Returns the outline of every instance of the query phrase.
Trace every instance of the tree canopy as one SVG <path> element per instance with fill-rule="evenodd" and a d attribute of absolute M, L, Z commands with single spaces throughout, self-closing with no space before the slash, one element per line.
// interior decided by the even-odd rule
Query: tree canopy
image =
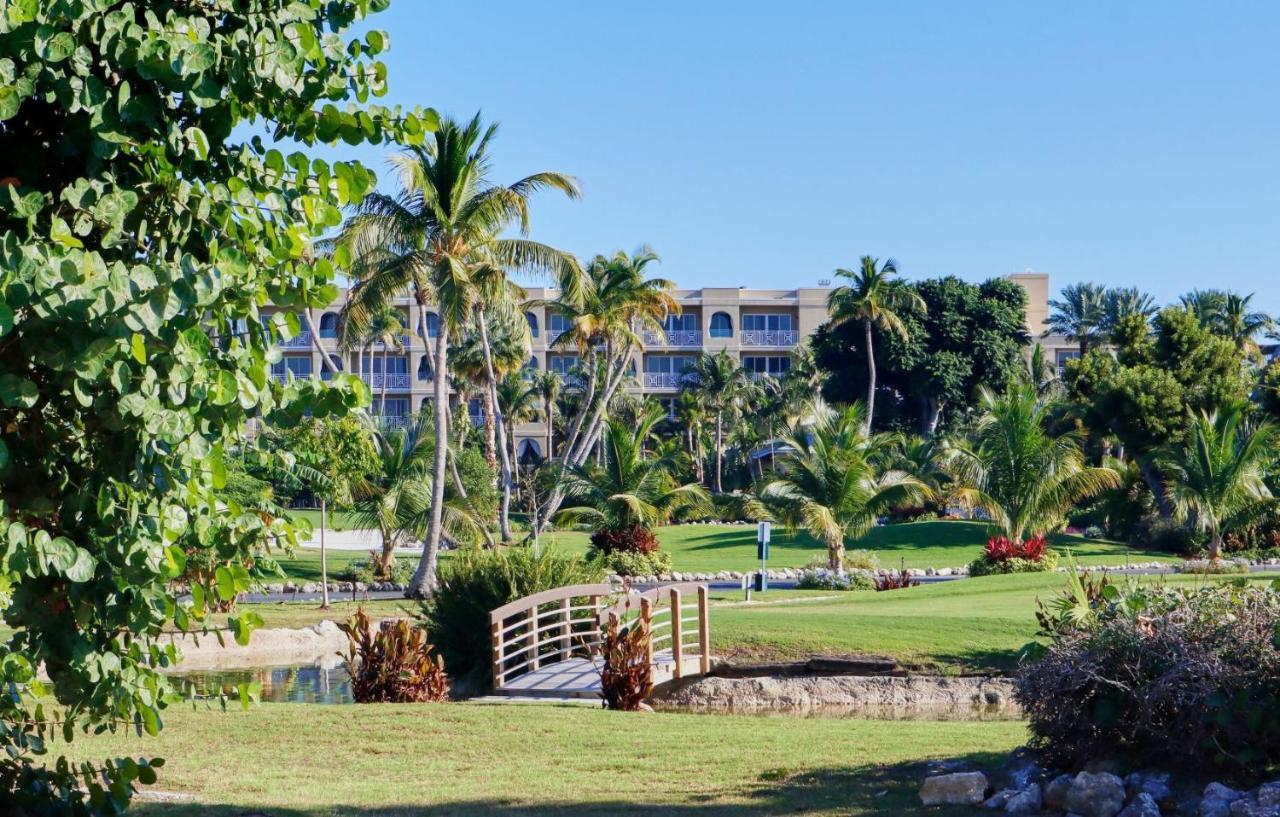
<path fill-rule="evenodd" d="M 154 763 L 133 760 L 75 765 L 56 759 L 49 739 L 99 727 L 158 733 L 172 687 L 160 670 L 176 661 L 175 646 L 159 639 L 163 627 L 198 628 L 206 597 L 232 598 L 248 584 L 238 558 L 264 537 L 290 538 L 288 524 L 221 501 L 224 455 L 251 417 L 286 427 L 305 415 L 338 416 L 368 400 L 358 380 L 275 382 L 269 375 L 278 342 L 300 332 L 296 310 L 328 303 L 335 294 L 332 263 L 309 252 L 313 241 L 341 222 L 340 210 L 373 190 L 375 175 L 356 162 L 326 162 L 305 152 L 319 143 L 420 142 L 436 116 L 367 104 L 385 91 L 387 34 L 374 29 L 350 41 L 343 34 L 385 0 L 299 0 L 285 4 L 171 0 L 132 2 L 15 0 L 0 13 L 0 343 L 0 574 L 13 596 L 4 617 L 16 634 L 0 647 L 0 801 L 38 813 L 116 814 L 127 805 L 134 784 L 155 781 Z M 181 602 L 171 584 L 191 551 L 210 554 L 225 564 Z M 245 640 L 259 619 L 250 613 L 230 620 L 237 640 Z"/>

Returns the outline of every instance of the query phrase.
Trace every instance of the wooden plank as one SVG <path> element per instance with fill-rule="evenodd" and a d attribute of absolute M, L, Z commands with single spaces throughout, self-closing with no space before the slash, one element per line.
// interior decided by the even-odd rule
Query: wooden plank
<path fill-rule="evenodd" d="M 531 665 L 533 669 L 537 669 L 540 665 L 540 661 L 538 649 L 538 638 L 537 621 L 538 615 L 537 606 L 529 607 L 528 618 L 528 632 L 527 637 L 531 650 Z"/>
<path fill-rule="evenodd" d="M 680 616 L 681 600 L 681 590 L 674 586 L 669 589 L 670 596 L 671 618 L 671 636 L 673 663 L 673 676 L 677 681 L 683 676 L 683 650 L 682 625 Z"/>
<path fill-rule="evenodd" d="M 708 587 L 702 584 L 698 589 L 699 644 L 700 648 L 700 671 L 704 676 L 710 672 L 710 640 Z"/>
<path fill-rule="evenodd" d="M 513 601 L 494 610 L 490 613 L 491 621 L 505 619 L 515 614 L 520 613 L 531 607 L 535 608 L 539 605 L 560 600 L 564 598 L 585 597 L 598 597 L 608 595 L 612 590 L 612 586 L 605 583 L 574 585 L 544 591 Z"/>

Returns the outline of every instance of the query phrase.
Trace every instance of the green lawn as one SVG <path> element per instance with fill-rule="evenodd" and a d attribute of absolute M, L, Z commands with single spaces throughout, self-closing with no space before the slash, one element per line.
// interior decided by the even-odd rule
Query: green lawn
<path fill-rule="evenodd" d="M 851 548 L 865 548 L 877 552 L 882 567 L 935 568 L 964 566 L 981 554 L 988 535 L 983 523 L 958 521 L 933 521 L 876 527 Z M 756 528 L 752 525 L 682 525 L 662 528 L 659 532 L 661 546 L 672 554 L 674 570 L 685 572 L 747 571 L 760 567 L 756 555 Z M 1054 538 L 1054 546 L 1060 550 L 1069 549 L 1082 564 L 1124 564 L 1127 552 L 1134 561 L 1177 561 L 1173 556 L 1135 551 L 1125 544 L 1070 535 L 1061 535 Z M 769 563 L 772 568 L 802 567 L 815 558 L 825 558 L 825 548 L 805 533 L 790 534 L 775 529 Z M 312 581 L 319 579 L 319 551 L 300 550 L 292 559 L 281 560 L 291 577 Z M 589 542 L 585 532 L 552 532 L 544 536 L 542 543 L 585 552 Z M 367 555 L 348 551 L 331 555 L 331 565 Z"/>
<path fill-rule="evenodd" d="M 339 530 L 351 530 L 357 527 L 355 515 L 345 512 L 329 511 L 328 516 L 330 529 Z M 295 509 L 288 512 L 292 517 L 305 519 L 315 528 L 319 528 L 321 520 L 321 514 L 319 510 L 303 509 Z"/>
<path fill-rule="evenodd" d="M 707 715 L 618 713 L 586 708 L 469 704 L 336 706 L 279 704 L 232 712 L 171 710 L 160 738 L 115 737 L 79 738 L 72 747 L 78 757 L 161 755 L 167 760 L 155 790 L 197 796 L 198 803 L 143 804 L 137 814 L 204 817 L 262 812 L 278 817 L 437 817 L 499 814 L 520 817 L 640 815 L 644 817 L 719 817 L 805 813 L 819 815 L 894 815 L 918 812 L 916 793 L 925 773 L 922 760 L 966 756 L 979 763 L 993 764 L 1025 740 L 1025 726 L 1016 722 L 906 722 Z M 960 809 L 932 814 L 968 814 Z"/>

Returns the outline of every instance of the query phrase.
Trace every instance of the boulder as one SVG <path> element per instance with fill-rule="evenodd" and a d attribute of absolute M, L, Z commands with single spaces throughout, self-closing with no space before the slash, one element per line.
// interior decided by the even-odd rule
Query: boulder
<path fill-rule="evenodd" d="M 1212 782 L 1204 790 L 1198 812 L 1200 817 L 1231 817 L 1231 804 L 1242 798 L 1244 794 L 1220 783 Z"/>
<path fill-rule="evenodd" d="M 1262 805 L 1270 806 L 1273 805 L 1280 805 L 1280 781 L 1276 781 L 1264 784 L 1257 790 L 1256 795 L 1258 802 Z"/>
<path fill-rule="evenodd" d="M 1029 787 L 1010 798 L 1005 807 L 1005 812 L 1009 814 L 1020 815 L 1036 814 L 1040 812 L 1043 804 L 1040 784 L 1033 783 Z"/>
<path fill-rule="evenodd" d="M 1139 792 L 1125 808 L 1119 813 L 1118 817 L 1161 817 L 1161 810 L 1156 800 L 1151 794 L 1144 792 Z"/>
<path fill-rule="evenodd" d="M 1055 778 L 1046 785 L 1043 792 L 1044 802 L 1047 808 L 1061 810 L 1064 805 L 1067 793 L 1070 789 L 1074 779 L 1072 775 L 1064 774 Z"/>
<path fill-rule="evenodd" d="M 1146 793 L 1157 803 L 1172 802 L 1173 793 L 1169 784 L 1170 777 L 1168 773 L 1148 771 L 1130 773 L 1125 779 L 1126 792 L 1130 798 L 1134 798 L 1139 794 Z"/>
<path fill-rule="evenodd" d="M 1002 810 L 1011 798 L 1015 795 L 1019 793 L 1016 789 L 1002 789 L 983 802 L 983 806 L 989 809 L 998 810 Z"/>
<path fill-rule="evenodd" d="M 1076 776 L 1066 794 L 1063 805 L 1066 810 L 1086 817 L 1114 817 L 1124 806 L 1126 797 L 1123 781 L 1117 776 L 1109 772 L 1090 772 L 1084 771 Z"/>
<path fill-rule="evenodd" d="M 947 804 L 964 804 L 975 805 L 983 802 L 988 784 L 985 774 L 978 772 L 961 772 L 957 773 L 929 776 L 920 789 L 920 797 L 923 805 L 928 806 Z"/>

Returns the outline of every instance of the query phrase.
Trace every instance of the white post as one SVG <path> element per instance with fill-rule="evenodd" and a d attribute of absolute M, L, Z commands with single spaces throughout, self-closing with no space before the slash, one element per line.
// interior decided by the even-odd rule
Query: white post
<path fill-rule="evenodd" d="M 322 605 L 322 609 L 327 609 L 330 605 L 327 575 L 327 557 L 325 531 L 327 524 L 327 500 L 321 497 L 321 519 L 320 538 Z"/>

